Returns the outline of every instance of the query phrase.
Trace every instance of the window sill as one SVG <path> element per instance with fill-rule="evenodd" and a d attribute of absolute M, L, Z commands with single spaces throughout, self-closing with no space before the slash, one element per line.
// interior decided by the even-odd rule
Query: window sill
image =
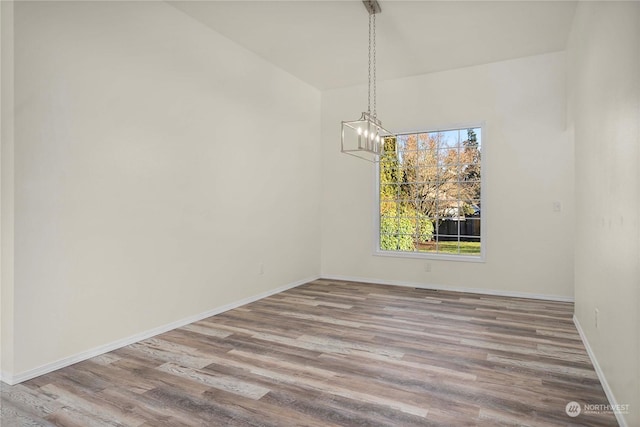
<path fill-rule="evenodd" d="M 464 255 L 444 254 L 421 252 L 401 252 L 391 251 L 375 250 L 373 254 L 375 256 L 402 258 L 425 259 L 447 261 L 467 262 L 480 263 L 484 263 L 485 259 L 483 253 L 479 256 Z"/>

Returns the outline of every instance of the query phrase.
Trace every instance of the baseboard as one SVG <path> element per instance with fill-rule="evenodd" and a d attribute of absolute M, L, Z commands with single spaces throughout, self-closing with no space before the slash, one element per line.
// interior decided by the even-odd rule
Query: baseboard
<path fill-rule="evenodd" d="M 574 298 L 555 295 L 536 294 L 530 293 L 495 290 L 474 288 L 456 287 L 440 285 L 419 283 L 403 281 L 376 279 L 348 276 L 331 275 L 321 275 L 322 279 L 348 281 L 376 284 L 419 288 L 420 289 L 439 290 L 487 295 L 511 297 L 535 299 L 540 300 L 545 300 L 563 302 L 574 302 Z"/>
<path fill-rule="evenodd" d="M 296 281 L 269 291 L 265 292 L 249 297 L 173 322 L 97 347 L 82 352 L 17 374 L 11 374 L 4 372 L 1 375 L 1 381 L 9 385 L 14 385 L 28 380 L 103 354 L 117 349 L 152 337 L 186 325 L 227 311 L 250 303 L 287 290 L 315 280 L 320 276 L 315 276 Z"/>
<path fill-rule="evenodd" d="M 573 321 L 589 356 L 598 377 L 604 390 L 609 403 L 613 407 L 617 407 L 617 401 L 610 387 L 594 353 L 584 332 L 577 317 L 574 314 Z M 618 412 L 614 412 L 614 414 L 620 427 L 628 427 L 624 415 Z"/>

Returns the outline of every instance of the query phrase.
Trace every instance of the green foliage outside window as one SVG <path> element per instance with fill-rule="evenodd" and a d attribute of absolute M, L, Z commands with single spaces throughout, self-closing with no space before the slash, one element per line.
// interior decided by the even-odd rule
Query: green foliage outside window
<path fill-rule="evenodd" d="M 381 213 L 380 230 L 380 248 L 383 250 L 391 250 L 412 251 L 416 251 L 416 243 L 426 243 L 432 239 L 434 229 L 432 221 L 425 215 L 416 211 L 415 209 L 407 205 L 399 205 L 398 203 L 389 201 L 385 203 L 384 209 Z"/>

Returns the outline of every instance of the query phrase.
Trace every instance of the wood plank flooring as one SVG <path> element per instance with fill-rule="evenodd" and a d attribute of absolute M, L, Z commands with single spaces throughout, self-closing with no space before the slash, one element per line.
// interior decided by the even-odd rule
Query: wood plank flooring
<path fill-rule="evenodd" d="M 606 398 L 572 321 L 573 304 L 325 280 L 318 280 L 14 386 L 2 385 L 1 426 L 10 426 L 346 426 L 359 425 L 384 426 L 617 426 L 613 414 L 581 414 L 572 419 L 565 412 L 566 403 L 607 404 Z"/>

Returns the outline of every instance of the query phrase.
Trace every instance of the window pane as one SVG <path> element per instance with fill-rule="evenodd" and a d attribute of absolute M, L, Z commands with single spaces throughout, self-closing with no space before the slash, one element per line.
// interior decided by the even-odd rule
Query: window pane
<path fill-rule="evenodd" d="M 418 136 L 418 149 L 424 151 L 435 151 L 437 147 L 437 139 L 432 135 L 428 133 L 419 133 Z"/>
<path fill-rule="evenodd" d="M 407 142 L 409 139 L 409 135 L 399 135 L 398 134 L 396 143 L 398 152 L 402 152 L 407 150 Z"/>
<path fill-rule="evenodd" d="M 400 135 L 385 140 L 385 153 L 381 159 L 379 188 L 380 212 L 380 249 L 391 251 L 473 255 L 480 255 L 481 193 L 480 183 L 481 161 L 481 136 L 479 128 L 436 131 Z"/>
<path fill-rule="evenodd" d="M 380 188 L 380 193 L 386 196 L 397 196 L 398 192 L 398 185 L 393 183 L 389 184 L 385 183 L 381 183 Z"/>
<path fill-rule="evenodd" d="M 475 241 L 477 238 L 479 242 L 481 227 L 481 222 L 480 218 L 466 218 L 464 222 L 461 225 L 460 231 L 462 236 L 466 237 L 471 238 Z M 464 240 L 463 237 L 460 238 Z"/>
<path fill-rule="evenodd" d="M 456 130 L 452 130 L 439 133 L 439 141 L 438 148 L 442 149 L 455 148 L 459 147 L 459 132 Z"/>

